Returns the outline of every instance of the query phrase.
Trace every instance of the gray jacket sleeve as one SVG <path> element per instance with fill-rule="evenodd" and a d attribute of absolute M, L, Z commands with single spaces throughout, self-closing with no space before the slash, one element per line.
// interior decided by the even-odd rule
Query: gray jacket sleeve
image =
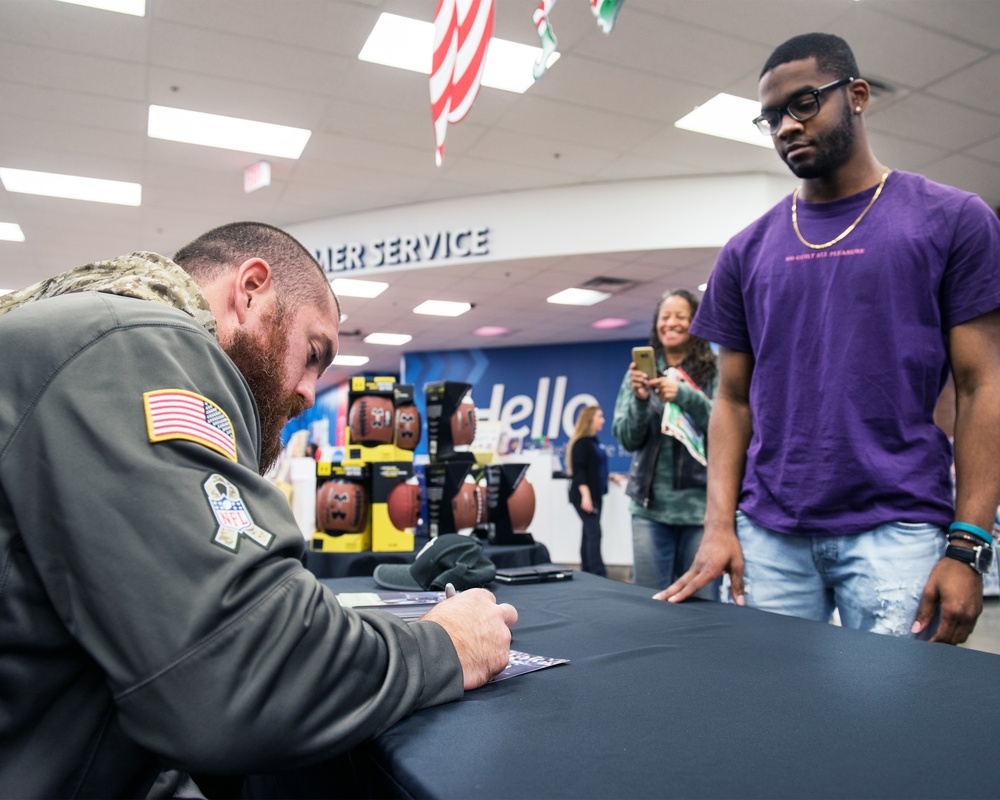
<path fill-rule="evenodd" d="M 10 437 L 3 445 L 3 482 L 38 577 L 67 630 L 104 672 L 122 728 L 137 742 L 186 770 L 228 773 L 284 768 L 334 755 L 383 730 L 414 710 L 462 696 L 462 669 L 448 634 L 434 622 L 406 625 L 390 615 L 349 611 L 299 563 L 304 541 L 282 494 L 256 473 L 259 433 L 256 408 L 244 379 L 213 338 L 179 312 L 136 301 L 93 296 L 85 302 L 106 304 L 101 330 L 78 341 L 44 345 L 45 331 L 26 338 L 36 350 L 23 356 L 33 362 L 13 377 L 23 404 L 2 410 Z M 231 421 L 237 452 L 236 461 L 197 442 L 180 439 L 153 441 L 142 395 L 171 388 L 191 393 L 214 402 Z M 235 543 L 218 535 L 220 526 L 237 519 Z M 211 500 L 229 491 L 228 518 Z"/>

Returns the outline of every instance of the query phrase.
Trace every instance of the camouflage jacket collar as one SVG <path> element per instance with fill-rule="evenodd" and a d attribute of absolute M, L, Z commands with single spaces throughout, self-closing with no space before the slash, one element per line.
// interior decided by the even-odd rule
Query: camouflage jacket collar
<path fill-rule="evenodd" d="M 24 304 L 68 293 L 93 291 L 157 302 L 174 307 L 188 314 L 217 338 L 217 324 L 208 302 L 195 281 L 179 266 L 167 258 L 155 253 L 139 251 L 127 256 L 80 266 L 62 274 L 0 297 L 0 316 Z"/>

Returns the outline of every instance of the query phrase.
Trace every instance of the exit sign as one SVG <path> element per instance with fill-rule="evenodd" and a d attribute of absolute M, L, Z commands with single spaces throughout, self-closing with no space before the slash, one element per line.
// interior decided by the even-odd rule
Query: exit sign
<path fill-rule="evenodd" d="M 245 193 L 249 193 L 259 189 L 270 185 L 271 179 L 271 170 L 269 162 L 262 160 L 246 168 L 244 172 L 244 189 Z"/>

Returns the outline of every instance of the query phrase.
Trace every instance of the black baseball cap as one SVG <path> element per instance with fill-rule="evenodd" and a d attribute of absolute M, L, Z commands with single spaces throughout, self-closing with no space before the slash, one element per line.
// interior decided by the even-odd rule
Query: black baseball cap
<path fill-rule="evenodd" d="M 394 564 L 381 564 L 376 567 L 373 577 L 378 585 L 384 588 L 404 591 L 421 590 L 444 590 L 446 584 L 451 583 L 458 591 L 485 586 L 494 580 L 496 573 L 496 566 L 484 552 L 481 542 L 475 537 L 458 534 L 444 534 L 431 539 L 421 550 L 412 565 Z"/>

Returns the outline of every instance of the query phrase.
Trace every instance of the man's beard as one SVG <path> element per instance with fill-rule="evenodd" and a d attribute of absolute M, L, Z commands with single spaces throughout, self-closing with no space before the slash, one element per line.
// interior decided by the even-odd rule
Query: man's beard
<path fill-rule="evenodd" d="M 811 179 L 827 177 L 848 160 L 853 150 L 856 134 L 849 105 L 845 105 L 841 122 L 820 141 L 814 140 L 816 155 L 814 160 L 795 164 L 790 163 L 786 155 L 781 152 L 781 157 L 796 177 L 803 179 Z"/>
<path fill-rule="evenodd" d="M 287 421 L 305 410 L 305 400 L 294 391 L 290 396 L 284 396 L 285 360 L 288 349 L 288 325 L 283 307 L 264 317 L 265 335 L 258 337 L 242 330 L 235 330 L 223 347 L 244 376 L 256 401 L 260 417 L 261 433 L 260 475 L 265 474 L 279 459 L 282 449 L 280 434 Z"/>

